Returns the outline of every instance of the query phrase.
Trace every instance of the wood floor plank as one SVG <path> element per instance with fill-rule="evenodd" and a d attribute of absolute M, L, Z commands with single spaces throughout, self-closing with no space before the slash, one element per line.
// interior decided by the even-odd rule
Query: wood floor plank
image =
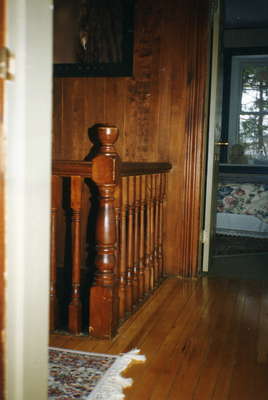
<path fill-rule="evenodd" d="M 261 285 L 259 281 L 245 281 L 243 284 L 243 288 L 245 295 L 245 304 L 244 311 L 240 326 L 239 337 L 239 345 L 237 349 L 236 363 L 231 380 L 230 391 L 228 398 L 228 400 L 236 400 L 240 398 L 244 400 L 251 400 L 255 398 L 255 385 L 254 378 L 257 361 L 257 337 L 261 296 Z"/>
<path fill-rule="evenodd" d="M 221 365 L 218 371 L 218 375 L 215 380 L 215 384 L 214 391 L 212 396 L 212 400 L 226 400 L 229 394 L 232 374 L 235 367 L 236 359 L 236 355 L 237 349 L 239 345 L 239 339 L 240 325 L 245 305 L 245 298 L 244 294 L 240 292 L 240 284 L 237 288 L 237 296 L 238 296 L 236 305 L 234 307 L 233 318 L 225 343 L 221 350 Z"/>
<path fill-rule="evenodd" d="M 254 390 L 255 394 L 255 399 L 267 400 L 268 396 L 268 338 L 268 281 L 262 281 L 262 291 L 260 311 L 259 318 L 258 330 L 257 349 L 257 364 L 254 369 L 254 380 L 255 386 Z"/>
<path fill-rule="evenodd" d="M 222 281 L 219 285 L 217 281 L 217 289 L 216 292 L 213 284 L 209 288 L 209 299 L 208 306 L 204 311 L 199 321 L 188 331 L 187 338 L 185 342 L 185 350 L 177 355 L 177 372 L 174 378 L 173 383 L 168 395 L 170 398 L 175 397 L 177 393 L 180 393 L 181 397 L 186 400 L 193 398 L 194 390 L 202 372 L 202 368 L 207 358 L 212 332 L 214 331 L 218 316 L 222 307 L 222 301 L 225 297 L 225 293 L 227 289 L 227 281 Z"/>
<path fill-rule="evenodd" d="M 268 306 L 268 282 L 233 280 L 222 278 L 203 278 L 197 281 L 184 280 L 169 278 L 153 295 L 147 305 L 143 305 L 121 328 L 118 336 L 112 340 L 97 340 L 82 336 L 75 337 L 59 335 L 51 335 L 50 345 L 78 350 L 117 354 L 135 347 L 141 348 L 141 353 L 146 355 L 147 361 L 143 364 L 133 365 L 124 374 L 134 379 L 133 387 L 125 390 L 126 400 L 262 400 L 268 400 L 268 364 L 267 360 L 268 338 L 267 330 Z"/>
<path fill-rule="evenodd" d="M 150 337 L 154 336 L 160 337 L 160 330 L 165 329 L 168 324 L 172 324 L 172 318 L 176 318 L 176 313 L 173 307 L 179 308 L 181 304 L 179 298 L 184 302 L 185 298 L 182 294 L 180 280 L 177 280 L 175 286 L 173 286 L 171 291 L 167 292 L 163 300 L 159 299 L 160 304 L 157 308 L 153 303 L 148 309 L 149 313 L 146 317 L 146 323 L 139 318 L 139 322 L 131 325 L 131 328 L 124 332 L 123 338 L 119 337 L 117 343 L 113 343 L 112 350 L 115 351 L 123 346 L 125 352 L 134 347 L 139 347 Z M 188 293 L 193 290 L 193 285 L 190 284 L 184 287 L 184 291 Z M 165 322 L 163 322 L 163 315 L 165 315 Z M 144 312 L 147 307 L 145 304 Z M 171 307 L 172 311 L 168 312 Z M 158 336 L 157 336 L 157 331 L 159 334 Z"/>
<path fill-rule="evenodd" d="M 72 336 L 64 335 L 56 335 L 54 334 L 50 336 L 49 345 L 53 347 L 63 347 L 67 346 L 68 342 L 73 339 L 70 337 Z"/>
<path fill-rule="evenodd" d="M 221 364 L 222 354 L 222 349 L 225 343 L 228 339 L 232 329 L 233 315 L 238 296 L 237 284 L 233 282 L 229 282 L 226 291 L 221 293 L 221 299 L 220 308 L 217 313 L 214 324 L 212 324 L 209 331 L 207 340 L 208 342 L 208 350 L 206 358 L 200 369 L 200 374 L 199 379 L 193 392 L 193 399 L 198 400 L 202 400 L 211 399 L 215 388 L 216 379 L 218 375 Z"/>
<path fill-rule="evenodd" d="M 188 281 L 184 286 L 181 281 L 178 281 L 178 287 L 173 297 L 170 301 L 167 309 L 157 315 L 158 318 L 156 319 L 155 324 L 150 331 L 147 331 L 147 335 L 143 337 L 142 341 L 137 343 L 137 347 L 141 349 L 142 354 L 145 354 L 147 359 L 146 364 L 135 371 L 138 375 L 131 375 L 134 379 L 134 385 L 130 389 L 126 391 L 128 397 L 127 398 L 131 400 L 136 398 L 145 399 L 149 399 L 156 383 L 155 377 L 157 376 L 157 371 L 163 368 L 165 362 L 168 358 L 169 354 L 176 345 L 176 340 L 174 340 L 174 333 L 176 336 L 176 328 L 179 319 L 189 300 L 190 301 L 196 292 L 197 283 Z"/>
<path fill-rule="evenodd" d="M 119 352 L 126 352 L 137 346 L 137 344 L 143 334 L 150 328 L 152 318 L 154 322 L 156 312 L 158 316 L 162 309 L 166 309 L 166 302 L 170 301 L 177 286 L 177 282 L 176 279 L 167 279 L 160 288 L 158 288 L 148 300 L 131 318 L 125 322 L 119 331 L 118 335 L 110 343 L 105 350 L 110 354 L 116 354 Z M 102 350 L 102 345 L 99 341 L 99 347 L 96 347 L 96 352 L 98 349 Z"/>
<path fill-rule="evenodd" d="M 188 332 L 195 328 L 202 315 L 208 307 L 210 300 L 208 294 L 204 289 L 202 282 L 198 282 L 195 287 L 195 290 L 177 314 L 176 320 L 172 323 L 172 329 L 168 329 L 166 336 L 162 338 L 162 345 L 156 352 L 152 347 L 151 354 L 149 353 L 150 349 L 148 346 L 140 346 L 146 355 L 150 355 L 150 359 L 146 367 L 147 373 L 140 377 L 144 383 L 138 390 L 137 394 L 142 398 L 165 398 L 168 394 L 169 389 L 177 369 L 178 361 L 178 355 L 186 350 L 188 344 L 190 344 Z M 148 338 L 150 344 L 153 338 Z M 159 374 L 157 381 L 154 377 Z M 187 296 L 187 292 L 181 295 Z M 184 301 L 188 299 L 184 298 Z"/>
<path fill-rule="evenodd" d="M 148 319 L 152 318 L 152 315 L 158 311 L 162 304 L 169 299 L 177 284 L 177 279 L 169 278 L 162 283 L 161 287 L 157 289 L 147 301 L 146 304 L 143 304 L 140 309 L 127 320 L 121 327 L 117 336 L 111 340 L 100 340 L 92 338 L 77 336 L 73 342 L 74 349 L 76 350 L 114 354 L 124 352 L 126 348 L 130 347 L 129 342 L 132 341 L 135 336 L 140 335 L 141 326 L 148 326 Z M 64 344 L 69 340 L 70 336 L 54 334 L 52 334 L 50 338 L 50 345 L 55 346 L 62 341 Z M 135 322 L 138 318 L 138 323 Z"/>
<path fill-rule="evenodd" d="M 259 320 L 258 338 L 257 353 L 257 357 L 258 363 L 264 364 L 268 364 L 268 339 L 267 341 L 268 333 L 268 285 L 266 281 L 262 283 L 261 306 Z"/>

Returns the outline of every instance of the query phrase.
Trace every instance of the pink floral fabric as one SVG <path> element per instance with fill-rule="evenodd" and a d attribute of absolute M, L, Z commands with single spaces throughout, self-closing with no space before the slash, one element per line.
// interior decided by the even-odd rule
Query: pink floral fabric
<path fill-rule="evenodd" d="M 226 213 L 243 214 L 255 216 L 265 223 L 268 223 L 268 184 L 237 183 L 227 183 L 223 184 L 221 182 L 218 187 L 217 196 L 217 212 Z"/>

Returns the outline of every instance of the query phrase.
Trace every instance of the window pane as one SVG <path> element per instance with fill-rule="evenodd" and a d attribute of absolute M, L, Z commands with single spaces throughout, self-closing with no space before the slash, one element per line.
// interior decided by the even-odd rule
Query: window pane
<path fill-rule="evenodd" d="M 230 150 L 230 162 L 237 164 L 264 164 L 268 162 L 268 114 L 241 114 L 239 121 L 239 134 L 238 143 L 232 146 Z"/>
<path fill-rule="evenodd" d="M 241 111 L 244 112 L 258 112 L 260 111 L 259 100 L 259 91 L 250 89 L 243 89 L 242 93 L 241 106 Z"/>
<path fill-rule="evenodd" d="M 268 65 L 254 65 L 250 64 L 244 66 L 242 70 L 242 80 L 241 103 L 241 111 L 248 112 L 259 112 L 268 111 Z"/>
<path fill-rule="evenodd" d="M 243 55 L 233 56 L 232 61 L 230 102 L 229 109 L 228 134 L 229 146 L 222 146 L 221 151 L 221 160 L 226 163 L 245 165 L 268 165 L 268 54 L 266 55 Z M 223 137 L 226 141 L 226 133 L 223 131 Z"/>

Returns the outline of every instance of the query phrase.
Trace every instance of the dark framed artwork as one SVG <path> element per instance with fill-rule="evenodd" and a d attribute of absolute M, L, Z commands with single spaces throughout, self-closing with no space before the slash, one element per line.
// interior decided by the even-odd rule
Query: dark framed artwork
<path fill-rule="evenodd" d="M 133 51 L 133 26 L 134 0 L 54 0 L 54 76 L 59 77 L 121 76 L 132 76 Z"/>

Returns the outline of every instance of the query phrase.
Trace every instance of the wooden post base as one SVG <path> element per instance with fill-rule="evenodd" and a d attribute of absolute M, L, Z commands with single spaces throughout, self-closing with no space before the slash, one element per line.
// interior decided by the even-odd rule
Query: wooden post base
<path fill-rule="evenodd" d="M 119 311 L 118 308 L 119 304 L 118 300 L 117 287 L 109 287 L 93 286 L 90 290 L 90 315 L 89 322 L 90 320 L 89 332 L 90 336 L 98 338 L 112 338 L 116 334 L 118 326 Z"/>

